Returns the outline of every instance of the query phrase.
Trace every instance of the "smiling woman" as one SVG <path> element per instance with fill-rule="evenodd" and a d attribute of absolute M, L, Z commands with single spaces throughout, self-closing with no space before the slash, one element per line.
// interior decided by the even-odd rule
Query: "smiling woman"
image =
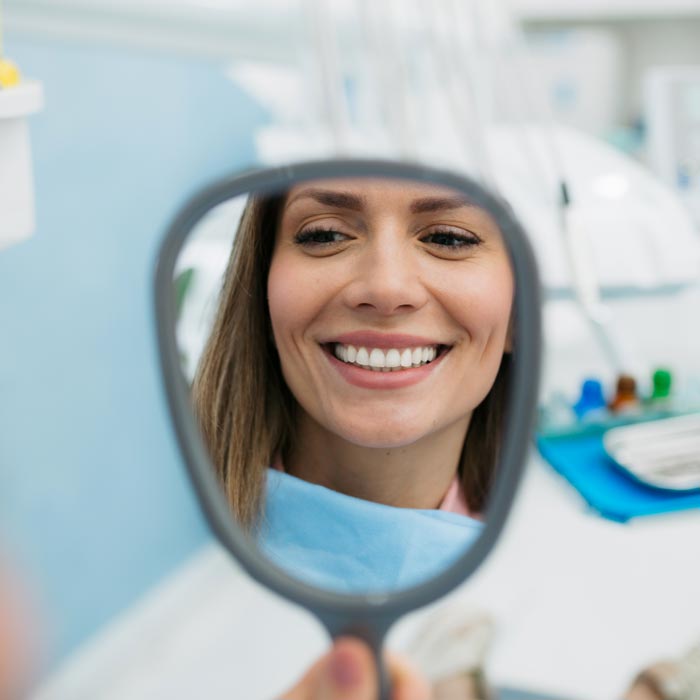
<path fill-rule="evenodd" d="M 484 211 L 467 203 L 457 192 L 422 183 L 368 179 L 307 183 L 292 190 L 282 204 L 267 284 L 270 319 L 284 380 L 298 406 L 294 440 L 283 460 L 288 473 L 349 495 L 397 507 L 438 508 L 460 470 L 460 457 L 473 412 L 492 387 L 505 353 L 514 285 L 507 254 L 496 225 Z M 462 492 L 473 513 L 480 512 L 488 485 L 488 471 L 471 464 L 462 469 Z"/>
<path fill-rule="evenodd" d="M 309 560 L 308 551 L 328 553 L 329 539 L 352 552 L 348 570 L 340 567 L 332 578 L 351 588 L 387 562 L 387 550 L 404 549 L 410 540 L 412 555 L 424 562 L 452 557 L 478 535 L 495 472 L 505 411 L 511 352 L 510 325 L 515 285 L 508 252 L 498 225 L 488 212 L 457 191 L 441 185 L 404 179 L 339 178 L 302 182 L 281 193 L 250 196 L 245 204 L 217 301 L 215 316 L 196 370 L 192 388 L 193 405 L 206 445 L 231 509 L 273 559 L 282 563 L 293 549 L 296 569 L 305 568 L 315 582 L 329 581 L 327 567 Z M 357 572 L 357 547 L 366 551 Z M 372 541 L 374 555 L 367 555 L 368 539 Z M 388 534 L 401 540 L 381 543 Z"/>

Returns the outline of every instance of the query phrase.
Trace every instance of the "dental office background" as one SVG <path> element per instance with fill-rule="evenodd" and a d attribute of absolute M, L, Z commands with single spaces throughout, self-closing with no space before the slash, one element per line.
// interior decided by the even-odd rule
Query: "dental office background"
<path fill-rule="evenodd" d="M 318 39 L 298 3 L 290 0 L 142 1 L 3 0 L 3 53 L 18 65 L 24 79 L 39 80 L 42 98 L 26 116 L 33 168 L 32 236 L 0 250 L 0 550 L 21 572 L 34 599 L 44 647 L 43 673 L 49 675 L 183 567 L 211 538 L 193 497 L 168 422 L 155 351 L 151 283 L 156 248 L 165 227 L 184 198 L 214 177 L 257 164 L 332 153 L 334 117 L 324 112 L 329 102 L 314 92 L 325 81 L 313 59 Z M 568 169 L 586 169 L 584 145 L 594 142 L 615 150 L 652 172 L 672 198 L 671 219 L 682 209 L 700 235 L 700 6 L 697 0 L 587 0 L 518 0 L 511 3 L 512 18 L 523 32 L 532 84 L 551 120 L 572 130 Z M 681 250 L 671 251 L 672 261 L 658 259 L 628 237 L 627 266 L 601 270 L 601 287 L 622 293 L 640 289 L 639 308 L 692 283 L 696 269 Z M 556 303 L 567 298 L 566 266 L 555 246 L 537 245 L 554 323 L 546 340 L 555 345 L 577 326 Z M 600 197 L 611 199 L 625 194 L 625 174 L 602 168 L 590 178 Z M 544 375 L 543 402 L 559 389 L 572 397 L 582 377 L 554 370 Z M 361 123 L 370 109 L 356 80 L 340 85 L 351 114 Z M 385 20 L 401 28 L 401 3 L 386 2 Z M 337 3 L 336 32 L 343 47 L 343 14 L 352 3 Z M 383 133 L 369 136 L 369 150 L 382 150 Z M 400 41 L 400 32 L 387 25 L 386 40 Z M 0 146 L 4 131 L 2 105 L 6 92 L 0 92 Z M 596 241 L 599 257 L 605 257 L 605 236 Z"/>

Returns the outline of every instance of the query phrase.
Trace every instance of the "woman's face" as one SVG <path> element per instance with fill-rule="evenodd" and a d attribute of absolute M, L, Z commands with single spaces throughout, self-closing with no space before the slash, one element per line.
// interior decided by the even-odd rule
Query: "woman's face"
<path fill-rule="evenodd" d="M 359 446 L 390 448 L 404 447 L 460 423 L 466 425 L 474 408 L 483 400 L 491 388 L 507 345 L 514 281 L 505 246 L 494 220 L 483 210 L 469 203 L 459 192 L 440 186 L 408 181 L 361 178 L 310 181 L 292 188 L 285 200 L 276 236 L 267 288 L 272 329 L 285 380 L 302 409 L 320 428 Z"/>

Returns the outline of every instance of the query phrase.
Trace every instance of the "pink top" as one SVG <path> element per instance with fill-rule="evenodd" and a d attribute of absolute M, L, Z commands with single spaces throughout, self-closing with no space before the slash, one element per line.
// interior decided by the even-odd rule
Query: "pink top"
<path fill-rule="evenodd" d="M 457 475 L 455 475 L 444 497 L 439 506 L 439 510 L 447 511 L 466 516 L 473 517 L 470 512 L 467 504 L 465 495 Z"/>
<path fill-rule="evenodd" d="M 469 517 L 474 517 L 469 511 L 465 495 L 460 483 L 457 475 L 455 475 L 445 495 L 438 508 L 440 510 L 450 512 Z M 273 462 L 272 468 L 284 472 L 285 468 L 279 456 Z"/>

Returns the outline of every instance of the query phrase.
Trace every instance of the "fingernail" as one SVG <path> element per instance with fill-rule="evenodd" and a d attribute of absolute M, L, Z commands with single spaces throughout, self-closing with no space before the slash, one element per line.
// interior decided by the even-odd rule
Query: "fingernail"
<path fill-rule="evenodd" d="M 334 649 L 329 660 L 329 671 L 331 679 L 336 688 L 346 690 L 356 687 L 361 682 L 361 669 L 357 659 L 349 650 L 341 648 L 339 649 Z"/>

